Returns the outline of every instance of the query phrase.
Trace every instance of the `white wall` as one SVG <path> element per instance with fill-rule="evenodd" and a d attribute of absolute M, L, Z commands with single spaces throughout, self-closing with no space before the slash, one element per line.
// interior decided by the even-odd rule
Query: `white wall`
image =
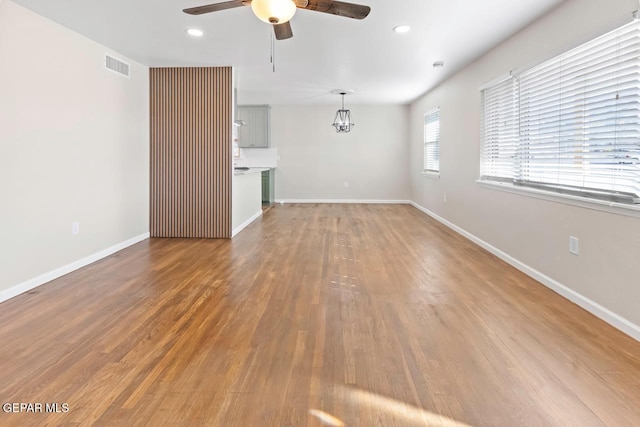
<path fill-rule="evenodd" d="M 639 7 L 637 0 L 595 0 L 591 1 L 569 0 L 553 12 L 496 48 L 411 105 L 411 178 L 412 200 L 429 210 L 549 277 L 634 323 L 640 326 L 640 280 L 637 267 L 640 250 L 640 219 L 480 187 L 475 181 L 479 175 L 480 129 L 480 86 L 514 69 L 545 60 L 630 20 L 631 12 Z M 421 175 L 422 149 L 422 118 L 424 112 L 439 105 L 441 110 L 441 180 L 436 180 Z M 568 240 L 570 235 L 580 238 L 580 257 L 568 253 Z M 442 198 L 446 192 L 447 204 Z"/>
<path fill-rule="evenodd" d="M 408 200 L 410 194 L 408 170 L 408 106 L 373 106 L 349 105 L 347 100 L 347 106 L 352 112 L 356 126 L 349 134 L 337 134 L 331 125 L 339 103 L 339 97 L 336 97 L 336 106 L 272 106 L 271 116 L 272 130 L 272 146 L 278 148 L 279 160 L 275 175 L 275 195 L 277 200 Z M 344 188 L 344 182 L 348 182 L 350 187 Z"/>
<path fill-rule="evenodd" d="M 116 55 L 131 64 L 131 80 L 103 69 L 106 48 L 7 0 L 0 5 L 0 296 L 17 285 L 149 231 L 149 201 L 148 68 Z M 71 236 L 72 221 L 80 221 L 80 235 Z"/>

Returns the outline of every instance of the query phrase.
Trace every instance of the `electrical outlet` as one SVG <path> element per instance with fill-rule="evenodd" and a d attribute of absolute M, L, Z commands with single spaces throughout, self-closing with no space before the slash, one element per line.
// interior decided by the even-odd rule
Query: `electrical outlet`
<path fill-rule="evenodd" d="M 443 198 L 443 202 L 446 203 L 447 203 L 447 195 L 448 194 L 444 193 Z"/>
<path fill-rule="evenodd" d="M 579 239 L 575 237 L 571 236 L 570 235 L 569 242 L 569 252 L 575 255 L 579 255 Z"/>
<path fill-rule="evenodd" d="M 349 182 L 347 181 L 345 181 L 343 185 L 344 185 L 344 188 L 349 188 Z"/>
<path fill-rule="evenodd" d="M 75 221 L 77 222 L 72 222 L 72 235 L 76 235 L 79 234 L 80 230 L 80 227 L 79 222 Z"/>

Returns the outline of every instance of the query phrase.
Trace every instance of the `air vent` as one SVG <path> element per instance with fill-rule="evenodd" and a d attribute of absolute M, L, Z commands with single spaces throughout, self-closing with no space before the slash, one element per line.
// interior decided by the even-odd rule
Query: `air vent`
<path fill-rule="evenodd" d="M 105 65 L 107 69 L 119 74 L 123 76 L 129 77 L 129 73 L 130 65 L 110 56 L 105 54 L 106 61 Z"/>

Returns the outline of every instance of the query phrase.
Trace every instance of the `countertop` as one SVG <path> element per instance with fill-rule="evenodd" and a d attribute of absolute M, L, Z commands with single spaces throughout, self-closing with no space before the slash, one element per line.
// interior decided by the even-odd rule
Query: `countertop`
<path fill-rule="evenodd" d="M 251 167 L 247 170 L 234 170 L 234 175 L 236 176 L 243 175 L 247 175 L 257 173 L 261 173 L 261 172 L 270 170 L 272 168 L 264 167 Z"/>

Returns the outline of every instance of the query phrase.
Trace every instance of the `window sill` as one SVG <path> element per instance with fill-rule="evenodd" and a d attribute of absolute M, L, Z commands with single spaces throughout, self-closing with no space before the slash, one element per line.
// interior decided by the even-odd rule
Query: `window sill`
<path fill-rule="evenodd" d="M 565 194 L 556 193 L 537 189 L 516 186 L 509 183 L 502 183 L 487 181 L 477 180 L 478 185 L 485 188 L 502 191 L 545 200 L 594 210 L 607 212 L 615 214 L 640 218 L 640 205 L 631 205 L 588 198 Z"/>
<path fill-rule="evenodd" d="M 439 172 L 427 171 L 421 171 L 422 175 L 433 179 L 440 179 L 440 174 Z"/>

